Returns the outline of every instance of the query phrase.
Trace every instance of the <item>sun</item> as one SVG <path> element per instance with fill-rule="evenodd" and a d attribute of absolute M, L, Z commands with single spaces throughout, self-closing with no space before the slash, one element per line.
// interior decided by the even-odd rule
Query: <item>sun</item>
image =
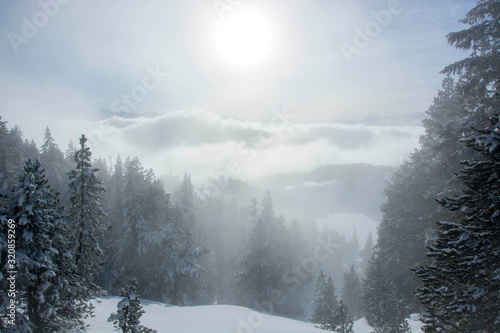
<path fill-rule="evenodd" d="M 213 44 L 216 58 L 225 65 L 236 69 L 249 70 L 266 64 L 272 57 L 276 43 L 275 29 L 271 21 L 264 11 L 254 8 L 236 8 L 234 11 L 226 15 L 225 19 L 216 23 L 213 32 Z"/>

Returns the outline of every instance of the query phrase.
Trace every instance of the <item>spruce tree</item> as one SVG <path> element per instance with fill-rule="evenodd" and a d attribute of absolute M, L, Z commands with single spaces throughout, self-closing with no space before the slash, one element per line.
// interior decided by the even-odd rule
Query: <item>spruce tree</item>
<path fill-rule="evenodd" d="M 119 272 L 114 270 L 114 255 L 117 248 L 113 244 L 120 238 L 122 230 L 120 228 L 124 220 L 124 190 L 125 186 L 124 173 L 124 167 L 120 155 L 118 155 L 114 167 L 114 171 L 111 177 L 111 180 L 106 192 L 108 205 L 107 208 L 107 215 L 104 219 L 108 231 L 103 239 L 103 245 L 105 260 L 105 264 L 104 269 L 99 279 L 100 283 L 105 289 L 118 292 L 122 286 L 115 286 L 114 284 L 118 279 Z"/>
<path fill-rule="evenodd" d="M 435 259 L 430 266 L 417 268 L 416 273 L 424 281 L 424 287 L 419 289 L 417 295 L 425 307 L 426 332 L 460 332 L 467 331 L 498 332 L 500 328 L 500 283 L 498 277 L 500 270 L 500 230 L 499 226 L 500 196 L 500 136 L 498 132 L 500 125 L 497 117 L 495 117 L 496 129 L 480 131 L 478 136 L 465 139 L 464 142 L 484 155 L 487 160 L 475 161 L 464 161 L 465 169 L 457 175 L 467 185 L 462 195 L 441 200 L 441 204 L 451 210 L 463 212 L 463 219 L 459 222 L 439 222 L 439 239 L 430 249 L 429 255 Z"/>
<path fill-rule="evenodd" d="M 44 142 L 41 147 L 40 161 L 42 165 L 45 170 L 46 176 L 50 184 L 54 189 L 57 193 L 62 193 L 68 181 L 64 177 L 64 175 L 67 170 L 63 152 L 60 150 L 58 145 L 56 144 L 49 127 L 46 127 L 44 135 Z"/>
<path fill-rule="evenodd" d="M 260 309 L 264 309 L 272 312 L 277 311 L 275 302 L 271 302 L 271 293 L 275 290 L 281 290 L 281 278 L 283 275 L 282 266 L 277 239 L 278 229 L 278 224 L 275 217 L 269 192 L 267 190 L 262 202 L 262 209 L 258 215 L 258 220 L 251 225 L 250 235 L 243 252 L 240 262 L 240 269 L 237 274 L 236 279 L 237 290 L 241 306 L 242 305 Z"/>
<path fill-rule="evenodd" d="M 396 293 L 396 291 L 382 264 L 381 260 L 374 254 L 368 265 L 364 282 L 363 305 L 365 318 L 370 326 L 374 327 L 376 333 L 405 333 L 407 325 L 406 314 L 404 302 Z"/>
<path fill-rule="evenodd" d="M 256 200 L 252 200 L 248 212 L 250 216 L 250 234 L 245 244 L 240 262 L 240 269 L 237 274 L 236 287 L 241 304 L 283 315 L 292 316 L 301 315 L 302 310 L 300 305 L 302 296 L 303 284 L 293 283 L 286 278 L 288 272 L 292 271 L 293 267 L 294 255 L 289 231 L 285 225 L 285 219 L 281 216 L 276 217 L 270 193 L 267 189 L 261 202 L 261 210 L 257 209 Z"/>
<path fill-rule="evenodd" d="M 107 219 L 110 231 L 106 240 L 107 252 L 106 270 L 102 277 L 111 290 L 118 292 L 129 279 L 136 278 L 140 281 L 140 293 L 154 299 L 158 295 L 164 295 L 167 290 L 159 290 L 159 286 L 165 286 L 165 279 L 171 280 L 171 274 L 165 269 L 167 261 L 172 269 L 173 243 L 171 235 L 171 227 L 169 223 L 170 209 L 166 194 L 160 181 L 156 178 L 151 170 L 145 171 L 138 158 L 127 159 L 123 165 L 118 157 L 110 188 L 109 199 L 110 213 Z M 159 272 L 161 266 L 165 271 Z"/>
<path fill-rule="evenodd" d="M 333 331 L 341 333 L 354 333 L 353 328 L 354 323 L 352 318 L 349 314 L 348 308 L 341 299 L 338 306 L 334 311 L 329 317 L 326 324 L 322 324 L 320 327 L 321 329 L 326 330 Z"/>
<path fill-rule="evenodd" d="M 137 279 L 133 279 L 131 283 L 128 287 L 124 287 L 120 293 L 122 299 L 117 306 L 118 309 L 116 313 L 112 313 L 107 322 L 113 322 L 116 328 L 120 330 L 123 333 L 155 333 L 156 331 L 140 325 L 140 318 L 145 312 L 142 307 L 137 289 L 138 283 Z"/>
<path fill-rule="evenodd" d="M 68 146 L 65 152 L 64 153 L 64 158 L 66 162 L 67 165 L 73 165 L 74 163 L 74 157 L 77 150 L 78 150 L 74 143 L 72 139 L 69 140 Z"/>
<path fill-rule="evenodd" d="M 147 267 L 144 262 L 149 256 L 148 248 L 153 231 L 149 222 L 146 217 L 145 203 L 148 199 L 146 196 L 146 187 L 145 172 L 143 167 L 138 158 L 131 159 L 127 159 L 124 166 L 123 185 L 118 184 L 122 179 L 119 167 L 115 173 L 114 178 L 117 182 L 114 189 L 113 187 L 115 204 L 111 216 L 114 220 L 112 222 L 112 235 L 116 236 L 109 241 L 109 282 L 113 290 L 117 292 L 124 287 L 126 282 L 133 278 L 137 278 L 141 284 L 144 282 Z"/>
<path fill-rule="evenodd" d="M 16 262 L 8 261 L 13 259 L 8 257 L 8 254 L 12 254 L 13 243 L 12 238 L 15 242 L 15 234 L 7 230 L 11 229 L 15 229 L 15 224 L 8 223 L 12 215 L 10 204 L 13 193 L 2 189 L 0 192 L 0 198 L 3 202 L 0 208 L 0 287 L 0 331 L 7 333 L 33 333 L 32 328 L 24 312 L 25 309 L 21 309 L 19 305 L 19 292 L 14 295 L 10 294 L 10 282 L 6 279 L 11 277 L 7 271 L 17 271 Z M 11 305 L 11 299 L 14 299 L 17 304 Z"/>
<path fill-rule="evenodd" d="M 79 279 L 74 273 L 74 267 L 69 249 L 69 244 L 66 238 L 66 224 L 58 207 L 57 198 L 48 185 L 43 171 L 38 161 L 27 160 L 23 174 L 19 179 L 19 184 L 14 190 L 11 200 L 11 213 L 16 223 L 16 251 L 18 271 L 17 285 L 20 289 L 18 295 L 22 313 L 28 320 L 30 325 L 35 332 L 51 332 L 82 327 L 85 316 L 84 306 L 78 296 L 71 292 L 78 288 Z M 6 226 L 2 224 L 2 230 L 7 230 Z"/>
<path fill-rule="evenodd" d="M 101 241 L 106 231 L 106 229 L 101 220 L 105 215 L 102 208 L 102 194 L 105 190 L 101 181 L 96 174 L 99 170 L 93 167 L 92 169 L 90 148 L 86 146 L 87 139 L 83 134 L 80 140 L 80 148 L 75 154 L 74 159 L 76 163 L 76 170 L 72 170 L 68 173 L 70 182 L 69 185 L 71 206 L 69 210 L 69 217 L 71 225 L 71 234 L 70 238 L 73 243 L 72 251 L 78 275 L 82 278 L 82 286 L 80 298 L 88 300 L 100 294 L 101 288 L 93 282 L 102 269 L 102 256 Z"/>
<path fill-rule="evenodd" d="M 186 172 L 183 177 L 181 185 L 175 193 L 175 201 L 178 205 L 182 212 L 182 213 L 187 220 L 189 224 L 194 225 L 196 224 L 196 215 L 195 202 L 194 187 L 191 181 L 191 177 Z"/>
<path fill-rule="evenodd" d="M 470 113 L 464 107 L 464 99 L 456 92 L 454 80 L 447 76 L 443 81 L 442 88 L 427 112 L 429 117 L 423 120 L 425 134 L 420 139 L 420 149 L 414 152 L 399 168 L 393 175 L 385 191 L 387 199 L 381 208 L 383 217 L 378 229 L 377 254 L 396 292 L 407 305 L 407 315 L 419 311 L 420 305 L 413 295 L 414 290 L 421 286 L 421 281 L 410 271 L 414 266 L 429 264 L 431 260 L 426 256 L 427 248 L 436 238 L 436 220 L 452 220 L 456 218 L 455 214 L 444 209 L 436 202 L 436 198 L 442 198 L 456 191 L 462 187 L 453 174 L 461 168 L 460 161 L 465 158 L 478 155 L 471 150 L 461 146 L 459 142 L 463 135 L 470 132 L 467 124 Z"/>
<path fill-rule="evenodd" d="M 170 199 L 170 195 L 165 195 L 165 200 L 163 212 L 163 216 L 161 219 L 161 224 L 158 228 L 151 242 L 150 249 L 151 253 L 155 254 L 159 254 L 155 259 L 155 264 L 150 266 L 151 271 L 149 275 L 154 283 L 154 286 L 151 291 L 151 298 L 161 302 L 167 302 L 171 301 L 174 283 L 175 253 L 175 238 L 176 234 L 173 221 L 174 211 Z"/>
<path fill-rule="evenodd" d="M 446 73 L 457 74 L 460 78 L 456 89 L 469 113 L 467 120 L 469 128 L 462 137 L 459 143 L 463 148 L 475 151 L 478 155 L 464 157 L 464 169 L 459 171 L 457 178 L 462 181 L 465 188 L 461 191 L 455 191 L 455 196 L 450 195 L 438 201 L 450 211 L 458 215 L 456 219 L 440 219 L 438 226 L 439 233 L 436 242 L 430 246 L 429 256 L 434 260 L 430 265 L 417 267 L 416 272 L 425 285 L 417 291 L 417 295 L 425 307 L 426 332 L 495 332 L 499 331 L 498 256 L 499 251 L 498 238 L 498 218 L 496 213 L 498 208 L 498 127 L 500 80 L 500 61 L 498 55 L 498 49 L 500 41 L 500 2 L 493 0 L 480 0 L 462 21 L 471 27 L 448 35 L 448 42 L 460 49 L 472 51 L 470 56 L 445 68 Z"/>
<path fill-rule="evenodd" d="M 34 161 L 35 160 L 39 160 L 40 158 L 40 153 L 34 140 L 31 140 L 31 142 L 26 139 L 25 139 L 22 147 L 22 151 L 21 155 L 25 160 L 30 159 Z"/>
<path fill-rule="evenodd" d="M 318 324 L 327 325 L 329 324 L 329 321 L 333 315 L 337 310 L 339 305 L 335 293 L 335 289 L 332 278 L 330 277 L 327 278 L 321 270 L 316 283 L 316 288 L 312 306 L 313 312 L 312 316 L 311 321 Z"/>
<path fill-rule="evenodd" d="M 16 183 L 18 174 L 22 172 L 23 166 L 23 162 L 21 154 L 23 146 L 22 135 L 21 131 L 17 126 L 9 130 L 7 127 L 7 122 L 1 120 L 0 116 L 0 188 L 9 189 Z"/>
<path fill-rule="evenodd" d="M 355 320 L 359 319 L 363 316 L 362 313 L 362 287 L 358 272 L 353 264 L 345 274 L 344 272 L 344 285 L 342 291 L 342 297 L 346 307 L 349 309 L 349 315 Z"/>
<path fill-rule="evenodd" d="M 200 257 L 207 253 L 206 249 L 198 245 L 194 238 L 190 227 L 184 217 L 180 208 L 176 205 L 173 214 L 173 232 L 174 236 L 173 243 L 173 271 L 173 287 L 171 297 L 172 304 L 179 305 L 188 305 L 197 298 L 205 296 L 205 282 L 202 274 L 205 270 L 199 263 Z"/>

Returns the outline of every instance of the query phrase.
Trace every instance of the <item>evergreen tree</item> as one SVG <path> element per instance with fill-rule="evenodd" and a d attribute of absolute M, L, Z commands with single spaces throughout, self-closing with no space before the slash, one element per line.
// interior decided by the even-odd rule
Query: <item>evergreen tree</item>
<path fill-rule="evenodd" d="M 278 297 L 271 298 L 274 302 L 274 311 L 278 314 L 284 315 L 293 318 L 297 318 L 303 316 L 303 310 L 302 306 L 304 289 L 307 284 L 313 280 L 310 274 L 303 275 L 301 283 L 294 281 L 290 281 L 287 277 L 287 272 L 292 272 L 299 261 L 298 251 L 303 247 L 297 235 L 294 235 L 295 239 L 291 236 L 291 232 L 285 224 L 285 220 L 283 216 L 279 216 L 276 220 L 275 243 L 278 266 L 274 267 L 280 273 Z"/>
<path fill-rule="evenodd" d="M 53 332 L 66 329 L 81 328 L 85 317 L 85 306 L 78 297 L 70 292 L 78 288 L 78 278 L 73 274 L 74 268 L 69 250 L 69 244 L 66 238 L 65 223 L 60 212 L 57 207 L 57 200 L 55 195 L 47 184 L 45 176 L 38 161 L 34 162 L 27 160 L 24 170 L 24 174 L 19 178 L 19 184 L 14 190 L 11 201 L 12 213 L 13 218 L 16 222 L 16 250 L 18 277 L 16 284 L 20 289 L 18 293 L 19 301 L 23 314 L 27 318 L 32 329 L 37 332 Z M 2 230 L 7 230 L 7 226 L 2 224 Z"/>
<path fill-rule="evenodd" d="M 94 281 L 102 269 L 102 250 L 100 244 L 106 230 L 101 220 L 105 215 L 103 211 L 101 203 L 102 199 L 102 194 L 105 190 L 101 181 L 96 174 L 99 170 L 93 167 L 92 169 L 90 148 L 86 147 L 87 138 L 83 134 L 80 140 L 80 148 L 75 154 L 76 170 L 72 170 L 68 173 L 70 182 L 69 185 L 71 206 L 69 210 L 69 219 L 72 224 L 71 229 L 71 239 L 73 243 L 73 254 L 78 273 L 83 279 L 81 293 L 81 298 L 88 300 L 96 296 L 100 293 L 101 289 Z"/>
<path fill-rule="evenodd" d="M 63 176 L 66 173 L 67 169 L 64 158 L 64 154 L 59 148 L 52 136 L 50 129 L 46 126 L 44 137 L 44 142 L 41 148 L 40 161 L 45 170 L 46 175 L 50 185 L 54 188 L 57 193 L 62 193 L 67 183 Z"/>
<path fill-rule="evenodd" d="M 9 130 L 6 125 L 7 122 L 1 120 L 0 116 L 0 188 L 9 189 L 16 183 L 18 174 L 22 171 L 23 163 L 21 154 L 23 146 L 22 135 L 21 130 L 17 126 Z"/>
<path fill-rule="evenodd" d="M 27 139 L 25 139 L 23 144 L 22 151 L 22 156 L 25 160 L 30 159 L 34 161 L 40 159 L 40 153 L 34 140 L 33 139 L 30 143 Z"/>
<path fill-rule="evenodd" d="M 500 3 L 496 0 L 478 0 L 477 5 L 468 12 L 465 18 L 460 21 L 471 26 L 461 31 L 450 33 L 447 37 L 450 44 L 463 51 L 471 51 L 470 56 L 446 67 L 442 72 L 461 75 L 457 87 L 459 94 L 464 97 L 465 106 L 468 110 L 473 111 L 468 119 L 468 125 L 474 128 L 492 127 L 489 123 L 489 117 L 494 116 L 498 106 L 498 102 L 500 94 L 500 60 L 498 56 L 500 37 L 500 29 L 498 22 L 500 15 Z"/>
<path fill-rule="evenodd" d="M 175 200 L 182 212 L 182 213 L 189 223 L 193 225 L 195 224 L 195 214 L 196 216 L 195 204 L 194 187 L 192 184 L 190 174 L 189 176 L 186 172 L 183 177 L 180 188 L 176 191 L 175 196 Z"/>
<path fill-rule="evenodd" d="M 446 198 L 439 203 L 453 211 L 463 212 L 462 222 L 439 222 L 439 239 L 430 249 L 429 255 L 436 259 L 430 266 L 417 268 L 416 273 L 424 281 L 424 287 L 418 290 L 417 295 L 426 308 L 426 332 L 458 332 L 469 331 L 496 332 L 500 330 L 500 291 L 498 279 L 500 268 L 500 228 L 498 227 L 500 206 L 500 174 L 500 136 L 497 132 L 500 128 L 500 124 L 496 116 L 496 129 L 480 131 L 481 135 L 465 139 L 465 143 L 483 154 L 488 159 L 479 161 L 464 161 L 465 169 L 457 175 L 467 185 L 462 195 L 452 198 Z"/>
<path fill-rule="evenodd" d="M 280 234 L 286 234 L 282 218 L 276 218 L 274 214 L 271 197 L 267 190 L 262 201 L 262 210 L 257 214 L 258 220 L 251 225 L 250 236 L 245 245 L 240 263 L 240 269 L 237 274 L 236 279 L 236 285 L 239 298 L 241 304 L 247 306 L 282 314 L 286 311 L 294 312 L 289 305 L 274 301 L 275 297 L 273 292 L 279 291 L 281 294 L 286 288 L 286 282 L 282 278 L 285 272 L 291 268 L 291 264 L 288 247 L 280 236 Z M 252 215 L 256 212 L 254 209 Z"/>
<path fill-rule="evenodd" d="M 311 321 L 318 324 L 327 325 L 329 324 L 329 321 L 333 315 L 337 310 L 339 305 L 335 293 L 335 289 L 333 281 L 331 277 L 326 278 L 326 277 L 321 270 L 317 280 L 316 289 L 313 301 L 313 313 Z"/>
<path fill-rule="evenodd" d="M 119 296 L 123 297 L 117 306 L 117 313 L 112 313 L 107 322 L 113 322 L 116 328 L 122 331 L 122 333 L 153 333 L 157 330 L 153 330 L 140 325 L 140 318 L 145 312 L 142 307 L 137 289 L 138 283 L 137 279 L 133 279 L 131 283 L 128 287 L 122 289 Z"/>
<path fill-rule="evenodd" d="M 281 265 L 276 243 L 274 237 L 276 237 L 276 221 L 270 221 L 266 223 L 260 218 L 254 225 L 253 225 L 240 262 L 240 269 L 236 276 L 236 286 L 239 298 L 242 305 L 270 311 L 275 311 L 275 305 L 271 300 L 271 293 L 275 290 L 280 290 L 281 278 L 283 274 L 280 270 Z"/>
<path fill-rule="evenodd" d="M 174 282 L 175 254 L 175 238 L 177 234 L 174 227 L 174 211 L 170 199 L 170 194 L 165 195 L 165 203 L 163 211 L 164 216 L 161 219 L 162 222 L 152 238 L 150 248 L 151 254 L 161 254 L 154 258 L 154 263 L 150 268 L 151 272 L 149 274 L 153 283 L 149 292 L 152 299 L 163 302 L 170 302 L 173 291 Z"/>
<path fill-rule="evenodd" d="M 0 207 L 0 236 L 0 310 L 0 331 L 7 333 L 32 333 L 32 329 L 28 319 L 21 309 L 18 307 L 19 303 L 19 294 L 15 295 L 17 303 L 12 310 L 12 305 L 10 299 L 13 295 L 9 295 L 10 289 L 8 278 L 11 276 L 5 271 L 11 271 L 16 270 L 16 262 L 9 261 L 9 249 L 12 251 L 12 241 L 14 234 L 8 231 L 11 228 L 8 220 L 12 215 L 10 208 L 12 193 L 5 190 L 0 190 L 0 200 L 8 202 Z M 9 246 L 9 240 L 11 245 Z"/>
<path fill-rule="evenodd" d="M 67 165 L 73 165 L 74 163 L 74 156 L 78 149 L 74 144 L 73 140 L 71 138 L 68 144 L 68 146 L 64 154 L 64 158 L 66 162 Z"/>
<path fill-rule="evenodd" d="M 361 251 L 360 252 L 361 262 L 359 270 L 360 270 L 361 274 L 364 274 L 365 271 L 369 261 L 373 254 L 374 248 L 374 244 L 373 235 L 371 231 L 370 232 L 367 239 L 366 238 L 365 244 Z"/>
<path fill-rule="evenodd" d="M 408 324 L 406 319 L 404 301 L 395 293 L 395 289 L 384 268 L 380 259 L 375 254 L 370 261 L 368 266 L 364 282 L 363 305 L 365 318 L 370 326 L 374 327 L 376 333 L 404 333 Z"/>
<path fill-rule="evenodd" d="M 247 213 L 250 218 L 251 223 L 256 223 L 258 219 L 258 213 L 257 202 L 255 198 L 252 198 L 250 205 L 247 208 Z"/>
<path fill-rule="evenodd" d="M 113 217 L 112 225 L 113 229 L 112 233 L 115 237 L 109 241 L 108 279 L 113 290 L 119 290 L 125 286 L 127 280 L 136 278 L 142 283 L 146 284 L 147 266 L 145 261 L 150 254 L 148 250 L 150 245 L 154 230 L 150 221 L 148 221 L 145 206 L 147 200 L 146 193 L 147 184 L 145 178 L 145 171 L 137 157 L 132 160 L 126 159 L 123 177 L 120 172 L 121 166 L 117 165 L 114 176 L 115 184 L 113 189 L 114 203 L 111 217 Z M 123 178 L 123 183 L 123 187 L 119 185 Z"/>
<path fill-rule="evenodd" d="M 435 260 L 430 265 L 418 267 L 415 271 L 425 285 L 418 290 L 417 295 L 425 307 L 426 325 L 424 329 L 428 332 L 461 332 L 466 331 L 495 332 L 499 330 L 498 258 L 499 249 L 498 236 L 498 175 L 498 127 L 500 76 L 498 49 L 500 41 L 500 28 L 498 24 L 500 17 L 500 2 L 493 0 L 480 0 L 462 21 L 472 27 L 448 35 L 448 42 L 460 49 L 473 51 L 470 56 L 447 67 L 443 72 L 460 75 L 456 89 L 469 112 L 467 123 L 470 128 L 462 137 L 459 143 L 464 149 L 469 148 L 479 155 L 463 157 L 465 169 L 458 171 L 458 178 L 465 186 L 461 195 L 449 196 L 438 201 L 445 207 L 459 216 L 454 219 L 441 219 L 438 225 L 439 233 L 436 242 L 430 246 L 429 256 Z"/>
<path fill-rule="evenodd" d="M 326 324 L 323 324 L 319 327 L 324 330 L 335 331 L 341 333 L 354 333 L 353 328 L 354 323 L 352 317 L 350 317 L 348 308 L 341 299 L 338 306 L 328 319 Z"/>
<path fill-rule="evenodd" d="M 176 205 L 173 215 L 173 225 L 175 237 L 173 243 L 173 275 L 172 304 L 179 305 L 189 305 L 195 298 L 205 296 L 204 288 L 206 286 L 201 274 L 206 270 L 199 264 L 199 258 L 208 252 L 206 249 L 198 245 L 193 236 L 190 228 L 181 212 L 180 208 Z"/>
<path fill-rule="evenodd" d="M 460 169 L 460 161 L 467 156 L 472 156 L 471 149 L 465 149 L 458 144 L 463 134 L 471 131 L 466 128 L 468 113 L 464 108 L 462 100 L 455 91 L 455 86 L 451 77 L 443 79 L 443 88 L 438 94 L 428 112 L 430 117 L 424 121 L 425 135 L 420 138 L 421 148 L 411 155 L 409 160 L 403 163 L 393 175 L 385 192 L 387 200 L 382 206 L 383 218 L 378 228 L 377 255 L 397 293 L 408 306 L 406 315 L 419 311 L 419 305 L 412 292 L 421 285 L 421 281 L 411 272 L 411 268 L 429 263 L 426 247 L 436 239 L 436 220 L 452 220 L 457 217 L 440 207 L 435 200 L 455 191 L 461 187 L 452 174 Z"/>
<path fill-rule="evenodd" d="M 354 265 L 352 265 L 347 272 L 344 273 L 344 286 L 342 292 L 342 297 L 344 301 L 345 305 L 349 310 L 349 315 L 355 320 L 359 319 L 363 316 L 362 313 L 362 305 L 361 301 L 362 297 L 362 290 L 361 281 L 359 277 L 358 273 Z"/>
<path fill-rule="evenodd" d="M 113 242 L 120 237 L 120 225 L 124 219 L 123 210 L 124 184 L 124 179 L 123 164 L 120 155 L 118 155 L 114 167 L 114 171 L 113 171 L 108 184 L 104 184 L 107 190 L 105 196 L 106 212 L 106 216 L 103 220 L 108 231 L 103 238 L 102 245 L 104 252 L 104 267 L 98 281 L 106 290 L 115 290 L 112 283 L 118 280 L 116 274 L 118 273 L 112 271 L 113 253 Z"/>
<path fill-rule="evenodd" d="M 261 205 L 261 209 L 259 217 L 264 223 L 268 224 L 272 224 L 275 220 L 275 214 L 274 212 L 272 199 L 270 193 L 271 192 L 267 189 L 264 194 Z"/>

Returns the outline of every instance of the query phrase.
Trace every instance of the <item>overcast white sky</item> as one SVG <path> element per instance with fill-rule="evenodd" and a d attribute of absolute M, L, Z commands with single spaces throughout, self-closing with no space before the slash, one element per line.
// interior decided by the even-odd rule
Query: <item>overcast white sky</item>
<path fill-rule="evenodd" d="M 332 142 L 332 135 L 338 138 L 338 128 L 319 131 L 320 126 L 334 126 L 326 123 L 332 120 L 422 112 L 427 109 L 441 84 L 442 76 L 439 72 L 443 67 L 466 56 L 446 43 L 446 33 L 466 28 L 457 21 L 476 3 L 470 0 L 441 1 L 431 0 L 398 1 L 380 0 L 181 0 L 117 1 L 42 0 L 38 1 L 0 1 L 0 115 L 12 125 L 19 124 L 26 136 L 40 142 L 44 127 L 49 125 L 63 148 L 68 139 L 104 126 L 84 119 L 101 109 L 142 113 L 153 112 L 164 114 L 156 120 L 135 120 L 125 125 L 108 122 L 102 141 L 109 149 L 122 150 L 125 140 L 133 141 L 127 149 L 145 159 L 154 159 L 153 155 L 140 155 L 145 146 L 150 154 L 164 153 L 162 158 L 193 158 L 195 163 L 201 145 L 214 135 L 209 131 L 190 144 L 184 137 L 187 132 L 179 132 L 175 140 L 164 133 L 168 120 L 179 118 L 179 110 L 202 110 L 183 117 L 195 121 L 187 130 L 196 132 L 204 121 L 226 128 L 228 119 L 245 120 L 224 140 L 205 143 L 217 148 L 219 158 L 244 141 L 246 148 L 253 147 L 247 140 L 248 127 L 263 127 L 276 116 L 272 111 L 286 109 L 293 117 L 293 133 L 301 132 L 300 126 L 308 126 L 306 138 L 299 145 L 294 137 L 287 137 L 282 145 L 294 150 L 298 165 L 304 156 L 318 150 L 313 163 L 324 164 L 357 160 L 335 150 L 340 147 L 362 160 L 360 146 L 346 146 L 345 141 Z M 418 129 L 408 129 L 404 140 L 394 132 L 373 139 L 371 152 L 374 164 L 398 164 L 415 145 Z M 402 145 L 384 158 L 380 158 L 381 141 L 387 140 L 394 146 L 393 138 Z M 386 133 L 378 128 L 364 128 L 357 134 L 365 140 L 369 133 Z M 278 152 L 265 148 L 269 156 L 284 156 L 285 150 Z M 155 132 L 163 135 L 152 136 L 151 127 L 166 124 Z M 276 169 L 269 164 L 259 163 L 257 168 Z M 184 150 L 173 144 L 176 139 L 183 144 Z M 178 154 L 168 155 L 165 150 L 172 152 L 175 146 Z M 346 57 L 346 48 L 356 51 Z M 126 136 L 131 131 L 135 137 Z"/>

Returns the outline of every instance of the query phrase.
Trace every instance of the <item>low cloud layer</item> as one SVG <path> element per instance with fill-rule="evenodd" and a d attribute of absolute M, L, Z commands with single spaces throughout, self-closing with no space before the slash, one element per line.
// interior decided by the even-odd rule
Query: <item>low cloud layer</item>
<path fill-rule="evenodd" d="M 360 162 L 378 165 L 399 165 L 418 144 L 418 138 L 424 129 L 416 126 L 389 126 L 351 125 L 331 123 L 297 123 L 275 117 L 269 121 L 257 122 L 223 118 L 214 113 L 201 110 L 187 110 L 165 114 L 150 118 L 128 118 L 112 117 L 92 124 L 92 128 L 87 130 L 90 140 L 97 155 L 113 156 L 120 152 L 122 156 L 138 156 L 146 167 L 152 167 L 159 174 L 171 172 L 177 173 L 190 172 L 196 178 L 223 174 L 244 179 L 258 178 L 282 172 L 306 171 L 322 165 L 352 163 Z"/>

